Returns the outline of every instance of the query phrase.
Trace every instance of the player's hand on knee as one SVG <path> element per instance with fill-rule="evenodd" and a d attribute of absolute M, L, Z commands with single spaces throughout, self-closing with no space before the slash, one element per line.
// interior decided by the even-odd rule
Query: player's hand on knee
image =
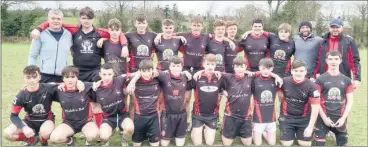
<path fill-rule="evenodd" d="M 38 40 L 40 37 L 40 31 L 36 29 L 34 29 L 31 33 L 31 37 L 34 39 Z"/>
<path fill-rule="evenodd" d="M 23 132 L 26 137 L 29 138 L 33 137 L 35 134 L 33 130 L 34 129 L 29 128 L 28 126 L 24 126 L 22 129 Z"/>

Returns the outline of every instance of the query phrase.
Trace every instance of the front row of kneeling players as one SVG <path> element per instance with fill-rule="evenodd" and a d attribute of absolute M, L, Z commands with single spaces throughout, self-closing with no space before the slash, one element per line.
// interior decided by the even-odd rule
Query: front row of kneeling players
<path fill-rule="evenodd" d="M 311 145 L 312 133 L 316 126 L 314 139 L 316 145 L 324 145 L 326 133 L 330 130 L 335 133 L 337 140 L 337 145 L 347 145 L 346 119 L 352 105 L 353 91 L 350 79 L 339 73 L 339 65 L 341 61 L 341 55 L 336 51 L 327 52 L 326 62 L 329 66 L 328 71 L 317 78 L 316 84 L 305 78 L 306 66 L 304 62 L 294 61 L 291 67 L 291 77 L 281 78 L 272 72 L 273 64 L 272 60 L 265 58 L 260 61 L 259 72 L 253 73 L 246 71 L 246 63 L 242 57 L 235 57 L 233 67 L 236 74 L 222 73 L 214 71 L 216 64 L 216 56 L 208 54 L 204 57 L 203 70 L 193 75 L 193 79 L 187 71 L 182 72 L 182 59 L 176 56 L 170 59 L 170 72 L 154 71 L 152 60 L 145 60 L 140 63 L 139 71 L 130 75 L 115 75 L 110 64 L 104 64 L 100 71 L 101 82 L 91 83 L 78 81 L 78 69 L 71 66 L 64 68 L 62 73 L 64 83 L 58 84 L 40 84 L 39 68 L 35 66 L 27 66 L 23 71 L 26 88 L 19 92 L 15 98 L 11 112 L 11 118 L 12 124 L 5 129 L 4 134 L 7 139 L 13 141 L 23 141 L 32 146 L 41 141 L 41 145 L 47 145 L 47 140 L 53 143 L 66 143 L 73 146 L 75 142 L 74 134 L 82 132 L 90 144 L 99 138 L 107 144 L 116 127 L 120 128 L 122 145 L 127 145 L 127 141 L 131 136 L 134 146 L 139 146 L 148 137 L 151 146 L 161 145 L 166 147 L 174 137 L 177 146 L 184 146 L 187 126 L 186 101 L 185 91 L 193 88 L 195 89 L 193 109 L 191 138 L 194 145 L 202 145 L 202 132 L 204 132 L 205 141 L 207 145 L 214 145 L 220 101 L 220 92 L 226 93 L 227 97 L 223 122 L 222 135 L 223 145 L 230 146 L 236 135 L 240 137 L 243 144 L 250 145 L 253 139 L 255 145 L 262 145 L 262 135 L 271 146 L 276 143 L 276 126 L 275 103 L 276 93 L 279 94 L 281 105 L 279 121 L 280 125 L 280 138 L 282 145 L 292 145 L 295 136 L 300 145 L 306 146 Z M 93 123 L 89 101 L 95 101 L 101 105 L 103 112 L 103 122 L 99 128 Z M 51 110 L 52 101 L 58 101 L 62 108 L 63 122 L 54 129 L 54 116 Z M 127 94 L 132 94 L 129 112 L 125 104 Z M 27 114 L 22 122 L 18 115 L 23 107 Z M 253 94 L 254 105 L 250 103 Z M 321 92 L 321 100 L 319 96 Z"/>

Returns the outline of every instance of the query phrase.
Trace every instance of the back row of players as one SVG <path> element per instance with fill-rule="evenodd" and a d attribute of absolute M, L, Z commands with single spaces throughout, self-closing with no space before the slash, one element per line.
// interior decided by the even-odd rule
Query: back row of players
<path fill-rule="evenodd" d="M 24 71 L 26 86 L 15 98 L 11 116 L 12 124 L 5 131 L 8 140 L 25 141 L 34 146 L 39 140 L 45 146 L 49 138 L 51 142 L 73 145 L 75 141 L 74 134 L 80 132 L 84 134 L 88 143 L 93 142 L 100 138 L 106 143 L 117 126 L 122 130 L 122 141 L 125 145 L 128 138 L 132 135 L 133 145 L 138 146 L 148 137 L 151 145 L 166 145 L 174 138 L 177 145 L 184 145 L 188 119 L 190 112 L 189 105 L 192 88 L 195 92 L 194 98 L 191 135 L 193 144 L 199 146 L 202 142 L 202 131 L 207 145 L 213 145 L 216 132 L 221 93 L 227 95 L 227 100 L 222 131 L 223 145 L 230 145 L 236 136 L 240 136 L 243 143 L 250 146 L 253 135 L 255 145 L 261 145 L 263 135 L 269 144 L 276 144 L 276 124 L 274 105 L 278 90 L 281 107 L 279 119 L 282 145 L 292 145 L 295 135 L 300 145 L 311 145 L 312 134 L 319 112 L 320 116 L 316 124 L 315 141 L 317 145 L 323 145 L 326 134 L 330 129 L 336 134 L 338 146 L 347 144 L 346 119 L 352 104 L 352 85 L 350 79 L 339 73 L 339 66 L 342 60 L 341 55 L 337 50 L 326 53 L 326 62 L 329 66 L 327 73 L 321 75 L 316 82 L 319 86 L 315 86 L 312 81 L 306 79 L 307 65 L 302 61 L 297 60 L 290 64 L 290 58 L 294 52 L 293 42 L 282 42 L 286 45 L 269 54 L 268 45 L 269 41 L 282 39 L 282 33 L 290 33 L 291 27 L 286 24 L 280 26 L 279 39 L 271 33 L 260 32 L 239 43 L 243 49 L 236 49 L 231 40 L 235 38 L 237 23 L 219 20 L 214 23 L 214 35 L 200 33 L 204 22 L 198 16 L 192 20 L 192 33 L 173 33 L 174 25 L 173 20 L 163 20 L 163 34 L 158 35 L 146 31 L 147 21 L 141 14 L 135 21 L 137 32 L 127 33 L 130 59 L 130 65 L 127 65 L 125 45 L 118 42 L 122 24 L 116 19 L 109 21 L 108 29 L 110 34 L 109 40 L 104 39 L 97 41 L 99 34 L 85 34 L 78 28 L 73 27 L 65 28 L 73 32 L 73 62 L 77 68 L 69 66 L 62 70 L 62 83 L 58 91 L 55 84 L 39 84 L 41 70 L 34 66 L 27 66 Z M 51 109 L 51 101 L 59 101 L 63 110 L 63 123 L 54 129 L 53 116 Z M 91 122 L 93 118 L 89 102 L 91 100 L 100 104 L 103 112 L 103 120 L 93 117 L 97 124 Z M 130 98 L 130 119 L 125 105 L 127 93 L 133 94 Z M 23 122 L 19 119 L 18 114 L 23 107 L 28 114 Z M 152 52 L 156 52 L 158 62 L 156 71 L 151 59 Z M 237 52 L 246 49 L 245 58 L 237 56 Z M 255 20 L 252 26 L 263 25 L 261 21 Z M 102 55 L 106 63 L 99 69 Z M 99 81 L 95 83 L 77 82 L 78 78 L 83 81 Z M 175 55 L 182 51 L 184 61 Z M 43 23 L 39 30 L 47 28 L 47 23 Z M 278 78 L 279 90 L 273 82 Z M 229 30 L 226 42 L 225 29 Z M 98 44 L 102 46 L 102 50 L 97 49 Z M 254 104 L 250 104 L 252 94 Z M 271 54 L 272 59 L 264 58 Z M 249 72 L 247 68 L 251 71 L 261 71 L 255 73 Z M 290 68 L 292 76 L 288 77 Z M 95 43 L 88 42 L 91 38 Z M 170 72 L 160 72 L 168 69 Z M 260 39 L 266 42 L 261 44 Z M 319 93 L 323 95 L 320 100 Z M 318 111 L 321 105 L 322 111 Z"/>

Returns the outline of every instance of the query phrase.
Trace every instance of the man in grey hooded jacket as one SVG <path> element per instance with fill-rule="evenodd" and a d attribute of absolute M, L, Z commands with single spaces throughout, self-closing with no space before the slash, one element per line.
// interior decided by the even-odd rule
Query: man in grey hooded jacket
<path fill-rule="evenodd" d="M 43 31 L 40 35 L 40 39 L 37 40 L 35 39 L 32 40 L 30 51 L 28 59 L 28 65 L 36 65 L 37 59 L 39 57 L 39 65 L 41 72 L 41 78 L 40 83 L 55 82 L 62 82 L 61 72 L 63 68 L 69 65 L 69 61 L 68 61 L 70 49 L 72 45 L 72 36 L 70 32 L 62 27 L 63 19 L 63 13 L 57 9 L 53 9 L 48 12 L 48 21 L 50 26 L 47 30 Z"/>

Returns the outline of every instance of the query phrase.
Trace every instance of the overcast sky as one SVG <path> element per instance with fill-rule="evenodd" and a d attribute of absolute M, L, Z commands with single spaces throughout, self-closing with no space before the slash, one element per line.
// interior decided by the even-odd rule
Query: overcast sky
<path fill-rule="evenodd" d="M 267 11 L 267 1 L 212 1 L 214 2 L 208 1 L 146 1 L 146 5 L 154 7 L 158 5 L 162 7 L 168 4 L 171 8 L 174 3 L 178 4 L 179 11 L 185 14 L 193 13 L 194 14 L 205 14 L 212 2 L 215 9 L 213 12 L 214 15 L 218 14 L 219 15 L 226 13 L 229 9 L 234 8 L 239 8 L 244 6 L 247 4 L 253 4 L 259 7 L 263 7 Z M 74 7 L 81 8 L 87 6 L 91 7 L 93 9 L 97 10 L 101 10 L 105 9 L 104 1 L 47 1 L 35 1 L 38 5 L 44 8 L 56 8 L 61 3 L 64 8 L 69 8 Z M 332 3 L 337 14 L 335 15 L 340 15 L 337 13 L 341 13 L 341 9 L 346 8 L 347 5 L 354 3 L 354 1 L 322 1 L 323 6 L 322 11 L 323 13 L 328 12 Z M 143 5 L 143 1 L 135 1 L 132 5 Z M 276 2 L 272 3 L 276 5 Z"/>

